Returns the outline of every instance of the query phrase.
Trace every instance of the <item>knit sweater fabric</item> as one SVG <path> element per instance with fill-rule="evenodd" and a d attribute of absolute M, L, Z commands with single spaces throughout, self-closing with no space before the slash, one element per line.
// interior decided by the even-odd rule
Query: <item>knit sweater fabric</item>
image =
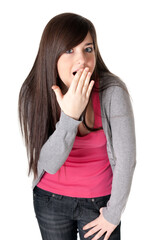
<path fill-rule="evenodd" d="M 113 174 L 112 186 L 110 199 L 107 203 L 106 207 L 103 207 L 103 217 L 109 222 L 115 225 L 119 224 L 128 199 L 131 187 L 134 171 L 136 164 L 136 149 L 135 126 L 132 106 L 129 95 L 127 93 L 124 89 L 118 86 L 111 86 L 99 93 L 100 97 L 100 101 L 102 118 L 102 125 L 107 141 L 107 151 Z M 78 121 L 66 114 L 61 110 L 60 118 L 56 125 L 56 129 L 44 144 L 41 149 L 37 168 L 38 170 L 38 177 L 33 180 L 32 189 L 36 186 L 46 171 L 51 174 L 55 174 L 65 162 L 71 151 L 73 146 L 79 125 L 83 119 L 82 114 Z"/>

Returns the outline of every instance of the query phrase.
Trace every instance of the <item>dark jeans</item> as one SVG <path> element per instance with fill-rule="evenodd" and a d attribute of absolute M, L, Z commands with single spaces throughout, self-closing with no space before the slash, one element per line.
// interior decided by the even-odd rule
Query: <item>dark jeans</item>
<path fill-rule="evenodd" d="M 41 189 L 36 186 L 33 191 L 34 208 L 40 229 L 43 240 L 77 240 L 77 232 L 79 232 L 80 238 L 82 240 L 86 239 L 88 240 L 93 238 L 96 234 L 96 233 L 91 236 L 87 238 L 84 238 L 85 233 L 89 231 L 89 229 L 85 230 L 81 229 L 87 224 L 97 218 L 100 214 L 99 209 L 102 207 L 106 206 L 107 202 L 110 197 L 110 195 L 94 198 L 80 198 L 70 197 L 52 193 Z M 108 240 L 120 240 L 120 229 L 121 221 L 120 223 L 113 232 Z M 103 240 L 105 235 L 98 239 Z"/>

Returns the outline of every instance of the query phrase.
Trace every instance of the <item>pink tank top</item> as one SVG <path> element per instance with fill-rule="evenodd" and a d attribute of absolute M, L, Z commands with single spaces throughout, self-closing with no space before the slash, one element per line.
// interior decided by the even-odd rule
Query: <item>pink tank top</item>
<path fill-rule="evenodd" d="M 106 146 L 107 142 L 103 129 L 90 133 L 84 136 L 76 136 L 72 149 L 68 157 L 65 162 L 59 170 L 54 174 L 50 174 L 46 172 L 44 174 L 40 181 L 37 185 L 38 187 L 50 192 L 72 197 L 87 198 L 101 197 L 102 196 L 108 195 L 111 193 L 112 181 L 113 176 L 112 171 L 108 157 L 107 150 Z M 101 112 L 99 94 L 100 93 L 92 91 L 92 101 L 94 112 L 94 119 L 95 117 L 94 127 L 98 127 L 102 126 Z"/>

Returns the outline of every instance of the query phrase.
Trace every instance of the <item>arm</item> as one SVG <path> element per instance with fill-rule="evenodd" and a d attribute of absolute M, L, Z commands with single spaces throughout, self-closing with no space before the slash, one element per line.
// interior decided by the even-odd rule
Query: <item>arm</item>
<path fill-rule="evenodd" d="M 113 173 L 113 178 L 111 194 L 110 200 L 108 201 L 107 206 L 103 208 L 103 215 L 106 220 L 113 224 L 118 225 L 120 221 L 121 215 L 124 210 L 129 194 L 131 186 L 133 174 L 135 168 L 136 162 L 136 149 L 135 132 L 134 119 L 133 112 L 130 100 L 128 94 L 120 87 L 115 86 L 111 99 L 110 114 L 110 122 L 112 137 L 112 142 L 114 157 L 116 162 Z"/>
<path fill-rule="evenodd" d="M 45 143 L 42 147 L 41 151 L 40 152 L 40 157 L 38 163 L 38 168 L 44 170 L 49 173 L 52 174 L 56 173 L 59 170 L 66 160 L 73 146 L 73 145 L 77 131 L 78 125 L 82 122 L 67 115 L 61 110 L 61 113 L 60 118 L 56 125 L 56 128 L 54 132 Z"/>
<path fill-rule="evenodd" d="M 40 152 L 40 155 L 38 163 L 38 172 L 42 174 L 43 170 L 51 174 L 56 173 L 65 162 L 73 146 L 73 145 L 77 131 L 78 125 L 82 122 L 79 121 L 84 110 L 88 103 L 91 91 L 94 84 L 94 80 L 90 82 L 90 74 L 88 73 L 89 69 L 85 68 L 84 70 L 80 69 L 75 75 L 67 92 L 63 95 L 59 86 L 53 85 L 53 89 L 56 95 L 57 100 L 59 105 L 61 109 L 61 114 L 59 122 L 56 124 L 56 128 L 54 132 L 43 146 Z M 79 118 L 79 120 L 75 120 Z"/>
<path fill-rule="evenodd" d="M 97 233 L 93 239 L 98 239 L 105 233 L 104 239 L 109 239 L 111 234 L 120 222 L 121 216 L 127 202 L 131 186 L 133 174 L 135 168 L 136 162 L 136 152 L 135 133 L 134 120 L 132 108 L 130 100 L 128 94 L 121 87 L 115 86 L 113 88 L 112 97 L 110 97 L 111 93 L 107 93 L 105 101 L 105 110 L 108 117 L 109 122 L 111 131 L 111 138 L 108 140 L 111 140 L 113 156 L 114 163 L 113 170 L 113 177 L 111 195 L 106 207 L 101 207 L 99 217 L 94 220 L 83 227 L 84 230 L 91 228 L 85 235 L 85 237 L 88 237 L 95 233 Z"/>

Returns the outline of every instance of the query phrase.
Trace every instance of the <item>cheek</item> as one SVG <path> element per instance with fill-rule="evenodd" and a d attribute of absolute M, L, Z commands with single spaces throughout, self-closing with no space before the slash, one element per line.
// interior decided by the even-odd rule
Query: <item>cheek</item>
<path fill-rule="evenodd" d="M 57 68 L 58 74 L 63 83 L 69 88 L 70 86 L 70 79 L 68 69 L 68 67 L 66 66 L 67 64 L 61 62 L 63 61 L 59 61 L 57 65 Z"/>
<path fill-rule="evenodd" d="M 92 70 L 94 71 L 96 63 L 96 60 L 94 56 L 90 61 L 90 65 Z"/>
<path fill-rule="evenodd" d="M 65 61 L 63 54 L 62 56 L 60 56 L 59 60 L 58 58 L 57 66 L 57 70 L 60 78 L 62 79 L 64 77 L 64 73 L 66 70 L 67 69 L 63 66 L 67 65 L 65 63 Z"/>
<path fill-rule="evenodd" d="M 61 63 L 57 65 L 57 68 L 58 74 L 61 79 L 62 80 L 63 80 L 66 73 L 65 72 L 64 64 L 61 64 Z"/>

